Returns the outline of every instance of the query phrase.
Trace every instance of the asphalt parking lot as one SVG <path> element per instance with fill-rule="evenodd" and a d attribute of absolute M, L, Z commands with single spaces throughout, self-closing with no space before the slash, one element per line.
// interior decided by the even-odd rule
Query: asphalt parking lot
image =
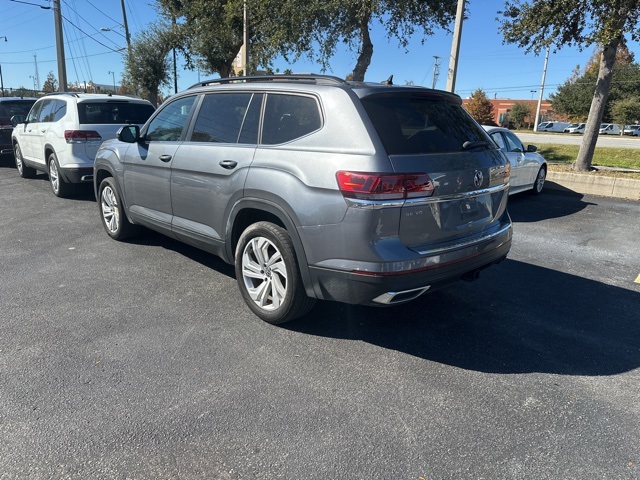
<path fill-rule="evenodd" d="M 308 317 L 281 327 L 269 326 L 252 315 L 240 297 L 231 267 L 212 256 L 150 232 L 130 243 L 112 242 L 102 229 L 93 195 L 89 190 L 69 201 L 54 197 L 44 175 L 24 181 L 7 162 L 0 164 L 0 461 L 0 479 L 481 479 L 640 479 L 640 278 L 640 203 L 551 191 L 536 198 L 525 195 L 510 198 L 510 212 L 514 221 L 514 245 L 507 261 L 484 272 L 478 282 L 462 283 L 401 307 L 383 310 L 321 302 Z"/>

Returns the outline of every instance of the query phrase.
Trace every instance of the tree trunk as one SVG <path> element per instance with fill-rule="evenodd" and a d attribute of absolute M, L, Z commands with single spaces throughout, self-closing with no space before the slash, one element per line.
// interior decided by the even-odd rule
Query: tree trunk
<path fill-rule="evenodd" d="M 613 71 L 617 49 L 621 40 L 619 36 L 610 41 L 604 47 L 601 57 L 598 77 L 595 91 L 591 105 L 583 138 L 579 152 L 575 163 L 573 169 L 577 171 L 590 171 L 592 160 L 595 149 L 603 114 L 605 109 L 610 89 L 613 76 Z"/>
<path fill-rule="evenodd" d="M 158 105 L 158 88 L 157 86 L 148 90 L 148 92 L 149 100 L 156 108 Z"/>
<path fill-rule="evenodd" d="M 365 74 L 371 62 L 373 51 L 373 45 L 370 37 L 369 26 L 370 15 L 367 15 L 366 18 L 362 19 L 360 26 L 360 33 L 362 45 L 360 53 L 355 67 L 353 71 L 353 80 L 363 82 L 364 80 Z"/>

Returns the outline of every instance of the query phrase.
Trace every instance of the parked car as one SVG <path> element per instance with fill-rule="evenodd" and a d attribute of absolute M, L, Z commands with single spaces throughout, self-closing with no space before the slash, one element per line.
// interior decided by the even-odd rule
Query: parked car
<path fill-rule="evenodd" d="M 143 127 L 125 126 L 114 140 L 103 142 L 95 161 L 94 185 L 100 217 L 107 234 L 118 241 L 135 234 L 140 224 L 213 253 L 234 266 L 240 291 L 249 308 L 260 318 L 275 325 L 307 314 L 316 299 L 383 306 L 399 304 L 462 279 L 475 279 L 480 270 L 504 259 L 510 248 L 512 233 L 507 210 L 509 163 L 482 128 L 464 111 L 460 96 L 425 88 L 347 82 L 335 77 L 311 75 L 273 76 L 210 80 L 198 84 L 166 101 Z"/>
<path fill-rule="evenodd" d="M 620 125 L 616 124 L 608 124 L 604 123 L 603 125 L 602 123 L 599 132 L 599 134 L 617 135 L 621 135 L 621 130 Z"/>
<path fill-rule="evenodd" d="M 11 139 L 11 134 L 13 130 L 13 126 L 11 122 L 11 118 L 16 115 L 22 115 L 26 116 L 32 105 L 36 102 L 37 98 L 19 97 L 0 97 L 0 156 L 13 155 L 13 149 Z"/>
<path fill-rule="evenodd" d="M 513 194 L 528 190 L 533 194 L 541 194 L 545 181 L 548 168 L 547 162 L 541 154 L 537 153 L 537 147 L 533 145 L 529 145 L 525 148 L 517 136 L 506 128 L 489 126 L 483 126 L 497 146 L 505 153 L 511 164 L 511 172 L 509 193 Z"/>
<path fill-rule="evenodd" d="M 570 124 L 567 122 L 552 122 L 544 122 L 539 124 L 536 131 L 543 132 L 562 132 Z"/>
<path fill-rule="evenodd" d="M 640 136 L 640 125 L 628 125 L 624 127 L 623 133 L 624 135 L 639 136 Z"/>
<path fill-rule="evenodd" d="M 61 197 L 66 197 L 72 194 L 76 183 L 92 183 L 94 158 L 102 141 L 115 138 L 117 131 L 125 124 L 144 124 L 154 110 L 153 105 L 146 100 L 117 95 L 73 93 L 56 93 L 47 95 L 34 103 L 26 118 L 22 115 L 15 115 L 12 119 L 13 126 L 12 141 L 16 165 L 21 177 L 31 179 L 38 171 L 47 172 L 54 195 Z"/>
<path fill-rule="evenodd" d="M 579 134 L 585 133 L 584 132 L 586 127 L 586 123 L 571 123 L 568 127 L 564 129 L 564 133 Z"/>

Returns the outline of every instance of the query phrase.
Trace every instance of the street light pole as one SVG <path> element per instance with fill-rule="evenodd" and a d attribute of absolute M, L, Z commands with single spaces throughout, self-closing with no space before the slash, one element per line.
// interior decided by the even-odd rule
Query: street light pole
<path fill-rule="evenodd" d="M 541 106 L 545 84 L 548 61 L 550 51 L 550 47 L 548 47 L 546 52 L 541 82 L 540 93 L 538 101 L 534 123 L 534 132 L 537 132 L 537 130 L 540 118 L 540 114 Z"/>
<path fill-rule="evenodd" d="M 113 71 L 108 71 L 108 74 L 111 74 L 113 79 L 114 93 L 115 94 L 117 94 L 117 91 L 115 79 L 115 72 Z"/>

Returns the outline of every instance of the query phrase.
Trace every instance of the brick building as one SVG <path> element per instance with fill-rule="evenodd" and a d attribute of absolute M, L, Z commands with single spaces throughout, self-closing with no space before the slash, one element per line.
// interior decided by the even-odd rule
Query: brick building
<path fill-rule="evenodd" d="M 494 121 L 497 125 L 502 125 L 508 113 L 516 102 L 528 104 L 533 113 L 532 118 L 525 120 L 533 125 L 535 118 L 535 112 L 538 104 L 538 100 L 523 100 L 501 99 L 489 99 L 488 101 L 493 105 Z M 550 102 L 544 99 L 541 104 L 540 118 L 540 122 L 551 120 L 565 120 L 557 116 L 553 110 Z M 471 100 L 467 98 L 462 100 L 464 106 Z"/>

